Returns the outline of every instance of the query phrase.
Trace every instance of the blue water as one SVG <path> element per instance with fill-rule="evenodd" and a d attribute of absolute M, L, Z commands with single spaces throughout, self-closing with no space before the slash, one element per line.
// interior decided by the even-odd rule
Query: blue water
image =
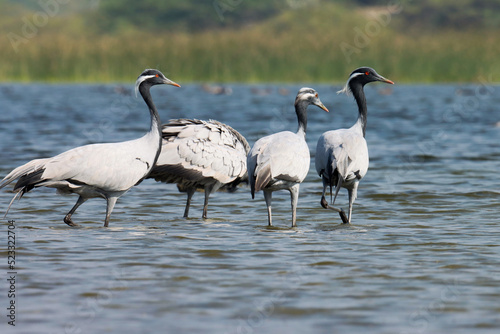
<path fill-rule="evenodd" d="M 0 290 L 1 333 L 458 333 L 497 333 L 500 329 L 500 232 L 499 227 L 500 179 L 497 174 L 500 164 L 500 96 L 496 85 L 394 85 L 373 84 L 366 87 L 369 108 L 367 138 L 370 154 L 370 169 L 360 185 L 351 226 L 343 226 L 337 214 L 320 208 L 321 182 L 311 163 L 311 170 L 300 190 L 297 228 L 292 230 L 288 192 L 274 192 L 273 221 L 276 228 L 268 228 L 266 211 L 262 193 L 252 200 L 248 188 L 243 187 L 233 194 L 218 192 L 211 197 L 207 221 L 201 219 L 203 194 L 195 194 L 189 220 L 182 218 L 186 194 L 178 193 L 176 187 L 146 180 L 118 200 L 108 228 L 103 228 L 105 201 L 97 198 L 84 203 L 73 217 L 80 227 L 70 228 L 61 220 L 76 201 L 76 196 L 58 196 L 53 189 L 35 189 L 16 203 L 1 224 L 2 266 Z M 49 157 L 76 146 L 98 142 L 114 142 L 140 137 L 149 127 L 149 115 L 143 100 L 132 95 L 132 85 L 42 85 L 0 84 L 0 176 L 34 158 Z M 151 90 L 163 120 L 180 117 L 216 119 L 235 127 L 252 144 L 261 136 L 284 130 L 297 130 L 293 102 L 300 85 L 231 85 L 232 95 L 211 95 L 196 84 L 187 85 L 180 88 L 160 86 Z M 352 98 L 334 94 L 341 86 L 306 84 L 316 89 L 330 113 L 310 106 L 307 139 L 312 152 L 322 131 L 353 125 L 357 112 Z M 16 328 L 8 326 L 7 221 L 14 220 L 16 243 Z M 4 189 L 0 193 L 0 212 L 5 210 L 13 194 Z M 342 189 L 336 204 L 347 209 L 347 193 Z"/>

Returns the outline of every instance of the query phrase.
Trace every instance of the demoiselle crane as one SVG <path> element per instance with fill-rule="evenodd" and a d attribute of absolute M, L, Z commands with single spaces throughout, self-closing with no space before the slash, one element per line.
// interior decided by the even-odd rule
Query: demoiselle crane
<path fill-rule="evenodd" d="M 229 126 L 214 120 L 205 121 L 194 119 L 174 119 L 163 125 L 162 130 L 163 139 L 161 152 L 157 162 L 148 177 L 165 183 L 176 183 L 179 190 L 187 193 L 187 200 L 183 217 L 188 218 L 192 195 L 199 189 L 204 189 L 205 195 L 202 218 L 207 218 L 208 201 L 210 194 L 223 187 L 227 187 L 231 190 L 247 177 L 246 157 L 250 149 L 248 142 L 240 133 Z"/>
<path fill-rule="evenodd" d="M 273 134 L 259 139 L 254 145 L 247 157 L 248 176 L 251 189 L 252 199 L 257 191 L 263 190 L 268 212 L 268 224 L 272 227 L 272 214 L 271 210 L 272 192 L 281 189 L 286 189 L 290 191 L 292 212 L 292 227 L 296 227 L 296 210 L 298 199 L 300 183 L 304 180 L 309 170 L 310 162 L 310 154 L 308 146 L 305 139 L 307 124 L 307 108 L 311 103 L 328 112 L 328 110 L 320 100 L 318 94 L 314 89 L 308 88 L 301 88 L 298 93 L 295 100 L 295 109 L 298 120 L 298 129 L 296 133 L 285 131 Z"/>
<path fill-rule="evenodd" d="M 345 87 L 337 93 L 352 94 L 358 106 L 359 115 L 357 121 L 351 128 L 328 131 L 322 134 L 317 143 L 315 159 L 315 166 L 318 174 L 323 180 L 323 191 L 321 201 L 321 205 L 325 208 L 338 211 L 343 223 L 351 223 L 352 207 L 357 195 L 359 181 L 364 177 L 368 169 L 369 163 L 368 149 L 365 137 L 367 121 L 367 109 L 366 100 L 363 88 L 365 84 L 377 81 L 394 84 L 391 80 L 384 78 L 373 69 L 368 67 L 361 67 L 351 73 Z M 349 199 L 349 213 L 347 218 L 343 209 L 333 207 L 340 187 L 347 188 Z M 331 207 L 326 200 L 325 195 L 327 187 L 330 187 L 330 195 L 332 196 L 332 188 L 335 187 L 335 192 Z"/>
<path fill-rule="evenodd" d="M 13 190 L 16 194 L 9 205 L 6 214 L 15 198 L 23 195 L 34 188 L 43 186 L 57 189 L 58 193 L 66 194 L 75 193 L 79 195 L 77 202 L 64 218 L 64 222 L 70 226 L 76 226 L 71 217 L 80 205 L 91 198 L 100 197 L 106 199 L 107 207 L 104 227 L 108 226 L 111 213 L 118 198 L 126 192 L 133 186 L 138 184 L 147 176 L 154 165 L 159 155 L 161 147 L 161 122 L 150 93 L 151 85 L 166 84 L 180 87 L 178 84 L 166 78 L 160 71 L 153 69 L 146 69 L 138 78 L 135 85 L 136 93 L 139 92 L 149 108 L 151 119 L 150 129 L 143 137 L 133 140 L 123 142 L 86 145 L 69 150 L 51 158 L 33 160 L 13 170 L 0 183 L 0 190 L 18 178 Z"/>

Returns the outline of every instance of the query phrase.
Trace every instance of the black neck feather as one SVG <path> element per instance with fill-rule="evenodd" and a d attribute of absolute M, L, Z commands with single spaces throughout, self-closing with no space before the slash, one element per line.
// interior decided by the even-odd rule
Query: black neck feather
<path fill-rule="evenodd" d="M 295 109 L 298 121 L 298 131 L 296 132 L 300 132 L 302 131 L 305 135 L 307 128 L 307 110 L 308 104 L 304 101 L 299 101 L 295 103 Z"/>
<path fill-rule="evenodd" d="M 352 93 L 357 103 L 358 107 L 359 114 L 358 116 L 358 120 L 361 124 L 364 137 L 366 132 L 367 118 L 367 107 L 366 98 L 364 92 L 364 84 L 357 82 L 353 82 L 349 85 Z"/>
<path fill-rule="evenodd" d="M 156 156 L 153 165 L 155 164 L 157 160 L 161 150 L 162 133 L 161 128 L 161 123 L 159 115 L 155 105 L 154 104 L 150 92 L 151 85 L 142 83 L 139 87 L 139 91 L 144 100 L 149 108 L 151 118 L 151 122 L 150 133 L 158 132 L 158 148 Z"/>

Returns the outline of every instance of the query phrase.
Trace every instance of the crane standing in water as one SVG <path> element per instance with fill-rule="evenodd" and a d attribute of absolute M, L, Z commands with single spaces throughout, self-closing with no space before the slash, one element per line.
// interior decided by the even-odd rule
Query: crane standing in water
<path fill-rule="evenodd" d="M 248 175 L 252 197 L 253 199 L 256 191 L 263 190 L 268 212 L 268 225 L 272 227 L 272 215 L 271 210 L 272 192 L 281 189 L 286 189 L 290 191 L 292 212 L 292 227 L 296 227 L 296 210 L 298 199 L 300 183 L 305 179 L 309 170 L 310 162 L 310 154 L 308 146 L 305 139 L 307 124 L 307 107 L 312 104 L 328 112 L 328 110 L 320 100 L 317 92 L 311 88 L 301 88 L 296 96 L 295 105 L 295 109 L 298 121 L 298 129 L 296 133 L 285 131 L 273 134 L 259 139 L 254 145 L 247 157 Z"/>
<path fill-rule="evenodd" d="M 328 131 L 322 134 L 318 141 L 315 156 L 315 166 L 318 174 L 323 180 L 323 190 L 321 204 L 324 208 L 335 210 L 339 213 L 343 223 L 351 223 L 352 207 L 357 195 L 357 191 L 360 180 L 364 177 L 368 169 L 369 163 L 368 149 L 365 137 L 367 121 L 367 105 L 363 88 L 365 84 L 377 81 L 394 84 L 391 80 L 384 78 L 373 69 L 368 67 L 361 67 L 352 72 L 345 86 L 338 93 L 352 94 L 358 106 L 358 118 L 356 122 L 351 128 Z M 344 211 L 333 207 L 338 193 L 341 187 L 348 189 L 349 203 L 349 213 L 347 218 Z M 335 194 L 331 206 L 326 202 L 325 195 L 328 185 L 330 189 L 330 195 L 332 195 L 332 187 L 335 187 Z"/>
<path fill-rule="evenodd" d="M 92 144 L 79 147 L 69 150 L 51 158 L 33 160 L 13 170 L 0 183 L 0 190 L 18 178 L 13 190 L 16 194 L 10 203 L 9 208 L 17 196 L 21 197 L 27 192 L 34 188 L 43 186 L 57 189 L 58 193 L 66 194 L 75 193 L 79 195 L 77 202 L 64 218 L 64 222 L 70 226 L 76 226 L 71 217 L 79 206 L 91 198 L 100 197 L 106 199 L 107 207 L 104 227 L 108 226 L 111 213 L 118 198 L 135 185 L 139 184 L 150 172 L 157 160 L 161 147 L 161 124 L 158 112 L 152 100 L 150 89 L 153 85 L 166 84 L 181 87 L 178 84 L 166 78 L 159 70 L 149 69 L 142 72 L 136 82 L 135 88 L 141 95 L 149 108 L 151 119 L 150 129 L 143 137 L 133 140 L 117 143 Z"/>

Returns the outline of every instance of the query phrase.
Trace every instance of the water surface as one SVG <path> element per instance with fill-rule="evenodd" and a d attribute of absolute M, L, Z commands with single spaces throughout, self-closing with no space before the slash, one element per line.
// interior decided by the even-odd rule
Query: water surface
<path fill-rule="evenodd" d="M 393 333 L 497 333 L 500 328 L 500 253 L 499 210 L 500 122 L 498 86 L 420 85 L 394 85 L 373 84 L 366 87 L 369 109 L 367 137 L 370 153 L 370 169 L 360 185 L 351 226 L 341 225 L 337 213 L 320 208 L 321 184 L 312 160 L 310 173 L 301 187 L 297 228 L 292 230 L 288 191 L 274 192 L 274 228 L 269 228 L 262 193 L 252 200 L 248 188 L 242 187 L 235 194 L 219 193 L 212 195 L 208 220 L 201 220 L 203 194 L 195 193 L 190 219 L 182 219 L 186 194 L 178 193 L 176 187 L 147 180 L 119 199 L 107 228 L 102 228 L 106 201 L 99 199 L 88 200 L 73 217 L 80 227 L 68 228 L 61 220 L 77 200 L 76 196 L 58 196 L 53 189 L 36 189 L 14 204 L 7 218 L 2 220 L 2 245 L 7 245 L 8 220 L 16 220 L 17 317 L 15 330 L 6 324 L 7 284 L 1 284 L 2 333 Z M 53 156 L 65 150 L 88 143 L 121 141 L 139 137 L 148 129 L 149 115 L 142 99 L 131 96 L 132 86 L 102 85 L 4 85 L 0 85 L 0 176 L 31 159 Z M 160 86 L 151 91 L 163 120 L 180 117 L 215 119 L 230 124 L 247 138 L 251 146 L 259 137 L 282 130 L 297 130 L 293 101 L 300 86 L 232 85 L 232 95 L 211 95 L 195 84 L 179 88 Z M 341 87 L 307 84 L 318 91 L 330 114 L 310 106 L 307 140 L 313 152 L 321 132 L 354 124 L 357 110 L 352 98 L 334 94 Z M 0 211 L 5 210 L 13 194 L 3 189 L 0 193 Z M 347 209 L 347 193 L 341 190 L 337 204 Z M 7 276 L 7 252 L 3 252 L 2 278 Z"/>

